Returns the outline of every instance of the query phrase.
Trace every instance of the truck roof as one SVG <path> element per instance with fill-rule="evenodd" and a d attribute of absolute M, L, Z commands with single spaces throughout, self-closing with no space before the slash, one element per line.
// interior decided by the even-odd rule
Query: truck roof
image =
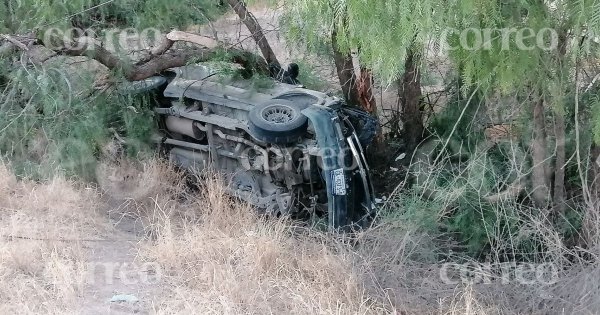
<path fill-rule="evenodd" d="M 233 107 L 240 107 L 253 106 L 274 98 L 287 95 L 301 95 L 312 98 L 315 103 L 321 103 L 328 99 L 332 98 L 321 92 L 306 89 L 300 86 L 292 85 L 283 83 L 273 80 L 273 84 L 263 88 L 258 88 L 249 80 L 234 78 L 226 72 L 217 70 L 206 65 L 200 64 L 169 69 L 169 71 L 175 74 L 175 78 L 170 83 L 164 92 L 165 97 L 179 98 L 186 97 L 216 103 L 232 103 Z"/>

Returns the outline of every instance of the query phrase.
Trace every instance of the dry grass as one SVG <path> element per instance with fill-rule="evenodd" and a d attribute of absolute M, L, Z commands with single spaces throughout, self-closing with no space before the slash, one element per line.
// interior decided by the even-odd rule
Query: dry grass
<path fill-rule="evenodd" d="M 467 285 L 463 288 L 460 288 L 454 295 L 443 299 L 440 302 L 440 309 L 439 313 L 445 315 L 452 315 L 475 314 L 479 315 L 502 314 L 502 313 L 499 309 L 485 306 L 480 303 L 475 296 L 476 295 L 471 285 Z"/>
<path fill-rule="evenodd" d="M 103 223 L 97 211 L 99 201 L 94 189 L 79 186 L 60 177 L 46 183 L 35 183 L 27 181 L 17 181 L 5 165 L 0 164 L 0 314 L 21 313 L 48 313 L 53 314 L 74 312 L 86 283 L 86 251 L 81 242 L 72 240 L 95 238 L 106 234 L 111 228 Z M 70 241 L 59 241 L 66 239 Z"/>
<path fill-rule="evenodd" d="M 205 176 L 197 196 L 184 204 L 176 204 L 177 209 L 166 209 L 156 204 L 156 212 L 163 214 L 153 216 L 165 220 L 160 224 L 155 224 L 157 238 L 143 247 L 141 254 L 146 260 L 160 263 L 168 279 L 169 292 L 157 305 L 157 313 L 179 313 L 193 310 L 205 314 L 268 314 L 359 314 L 386 313 L 393 311 L 392 307 L 370 297 L 358 271 L 353 263 L 355 253 L 341 240 L 337 241 L 323 234 L 294 227 L 286 221 L 268 221 L 256 215 L 248 205 L 236 201 L 227 196 L 217 176 Z M 195 212 L 196 216 L 184 215 L 172 215 L 176 212 L 181 213 Z"/>
<path fill-rule="evenodd" d="M 182 175 L 166 164 L 154 161 L 139 164 L 123 161 L 100 168 L 102 197 L 97 189 L 59 178 L 42 184 L 16 179 L 4 165 L 0 168 L 0 313 L 75 313 L 88 284 L 86 273 L 88 249 L 79 242 L 64 242 L 56 239 L 87 239 L 104 237 L 112 229 L 98 209 L 106 202 L 114 202 L 116 208 L 144 221 L 147 238 L 139 244 L 138 259 L 159 264 L 160 286 L 154 289 L 161 293 L 145 303 L 153 313 L 251 314 L 521 314 L 594 314 L 600 302 L 599 271 L 597 264 L 578 262 L 568 265 L 558 261 L 566 269 L 559 271 L 557 283 L 542 285 L 459 283 L 444 283 L 440 277 L 440 263 L 435 259 L 433 238 L 409 223 L 398 219 L 384 221 L 376 227 L 351 236 L 333 235 L 296 226 L 290 221 L 268 220 L 256 214 L 251 207 L 228 196 L 218 175 L 205 174 L 198 179 L 200 186 L 192 190 L 183 183 Z M 532 217 L 531 228 L 541 233 L 557 258 L 565 251 L 564 245 L 557 240 L 553 230 Z M 10 236 L 35 237 L 45 241 L 14 238 Z"/>
<path fill-rule="evenodd" d="M 185 313 L 191 311 L 213 314 L 314 314 L 376 314 L 380 313 L 417 314 L 549 314 L 558 311 L 591 314 L 599 294 L 590 285 L 600 278 L 593 275 L 587 282 L 580 279 L 596 267 L 571 266 L 568 272 L 559 272 L 558 283 L 543 285 L 502 284 L 497 281 L 490 284 L 476 283 L 444 283 L 440 276 L 440 264 L 431 260 L 432 240 L 415 227 L 399 220 L 393 220 L 353 236 L 340 237 L 294 226 L 293 222 L 268 220 L 256 215 L 252 208 L 227 196 L 218 176 L 206 175 L 199 178 L 201 185 L 195 190 L 186 192 L 173 176 L 169 176 L 170 168 L 154 166 L 145 170 L 159 173 L 145 178 L 169 178 L 175 180 L 162 188 L 178 187 L 178 196 L 163 193 L 154 185 L 152 204 L 137 200 L 135 204 L 150 207 L 137 213 L 147 216 L 152 238 L 141 247 L 140 258 L 161 265 L 165 281 L 164 294 L 156 301 L 154 311 L 158 313 Z M 531 229 L 537 229 L 557 257 L 566 250 L 562 243 L 557 243 L 553 230 L 539 221 L 532 220 Z"/>

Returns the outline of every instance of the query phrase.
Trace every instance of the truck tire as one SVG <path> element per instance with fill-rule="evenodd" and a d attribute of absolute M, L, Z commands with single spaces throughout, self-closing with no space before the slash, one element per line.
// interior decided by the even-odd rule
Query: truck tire
<path fill-rule="evenodd" d="M 287 100 L 273 99 L 254 107 L 249 114 L 249 120 L 250 134 L 255 138 L 260 141 L 279 144 L 287 144 L 295 142 L 306 133 L 308 122 L 308 118 L 301 113 L 306 106 L 296 104 Z"/>

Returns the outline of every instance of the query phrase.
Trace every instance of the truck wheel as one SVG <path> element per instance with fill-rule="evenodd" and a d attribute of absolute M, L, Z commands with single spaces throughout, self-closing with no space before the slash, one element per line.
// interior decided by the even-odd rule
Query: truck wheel
<path fill-rule="evenodd" d="M 251 135 L 258 140 L 265 142 L 269 142 L 279 144 L 287 144 L 295 142 L 306 133 L 309 119 L 300 112 L 307 106 L 298 105 L 286 100 L 274 99 L 263 104 L 255 106 L 249 113 L 249 125 Z"/>

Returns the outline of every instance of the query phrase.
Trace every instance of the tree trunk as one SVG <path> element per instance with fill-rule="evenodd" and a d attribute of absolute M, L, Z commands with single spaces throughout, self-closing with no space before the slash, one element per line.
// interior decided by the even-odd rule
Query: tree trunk
<path fill-rule="evenodd" d="M 411 152 L 415 149 L 422 139 L 424 130 L 422 113 L 420 108 L 421 104 L 422 93 L 420 79 L 420 74 L 417 57 L 413 51 L 409 51 L 406 57 L 405 64 L 405 72 L 399 83 L 398 96 L 399 108 L 401 108 L 401 117 L 404 132 L 403 135 L 405 142 L 407 152 Z"/>
<path fill-rule="evenodd" d="M 332 33 L 332 45 L 334 56 L 334 60 L 338 77 L 344 98 L 348 105 L 359 106 L 360 103 L 352 57 L 350 53 L 342 53 L 339 49 L 337 41 L 337 32 L 335 29 Z"/>
<path fill-rule="evenodd" d="M 556 214 L 560 214 L 564 213 L 565 209 L 564 197 L 565 193 L 565 181 L 564 183 L 565 175 L 566 158 L 565 139 L 565 124 L 564 113 L 555 110 L 555 127 L 556 149 L 556 156 L 554 178 L 554 186 L 553 199 L 554 211 Z"/>
<path fill-rule="evenodd" d="M 276 56 L 266 38 L 262 29 L 262 28 L 254 16 L 247 8 L 246 4 L 241 0 L 227 0 L 232 9 L 233 9 L 248 29 L 266 61 L 269 66 L 276 66 L 279 70 L 281 66 Z"/>
<path fill-rule="evenodd" d="M 538 98 L 535 102 L 533 109 L 533 130 L 532 153 L 533 168 L 532 171 L 532 183 L 533 187 L 532 198 L 537 207 L 546 208 L 548 205 L 549 188 L 548 181 L 547 162 L 546 160 L 547 156 L 546 133 L 545 126 L 544 103 L 543 96 L 538 94 Z"/>
<path fill-rule="evenodd" d="M 555 126 L 554 130 L 555 134 L 556 148 L 556 156 L 554 172 L 553 201 L 553 206 L 554 214 L 563 214 L 565 210 L 564 195 L 565 197 L 565 169 L 566 165 L 565 130 L 565 112 L 557 106 L 554 106 Z M 559 63 L 562 67 L 565 61 L 566 48 L 568 40 L 567 39 L 567 31 L 561 31 L 559 35 L 558 58 Z M 559 105 L 564 106 L 564 103 Z"/>
<path fill-rule="evenodd" d="M 359 78 L 357 85 L 358 95 L 359 101 L 361 108 L 373 115 L 377 115 L 377 111 L 376 100 L 373 94 L 373 88 L 374 82 L 371 70 L 361 67 Z"/>
<path fill-rule="evenodd" d="M 591 148 L 591 169 L 590 174 L 591 188 L 590 193 L 595 199 L 595 204 L 600 204 L 600 145 L 594 143 Z"/>

